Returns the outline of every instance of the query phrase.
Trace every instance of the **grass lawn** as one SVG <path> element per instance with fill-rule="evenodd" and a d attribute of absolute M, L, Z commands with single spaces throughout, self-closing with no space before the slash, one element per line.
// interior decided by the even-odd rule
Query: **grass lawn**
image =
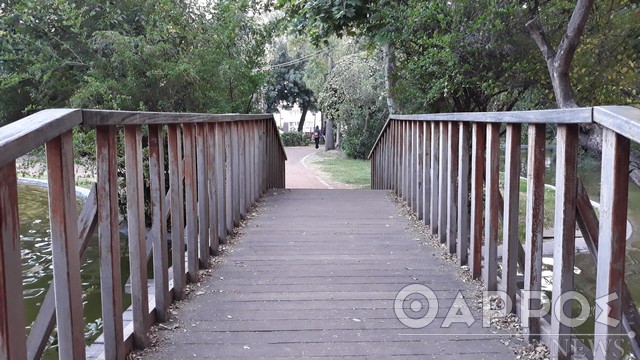
<path fill-rule="evenodd" d="M 371 176 L 371 164 L 369 160 L 347 159 L 343 152 L 332 151 L 330 152 L 319 152 L 318 155 L 322 160 L 316 162 L 322 171 L 330 175 L 334 181 L 350 185 L 359 188 L 366 189 L 370 188 Z"/>

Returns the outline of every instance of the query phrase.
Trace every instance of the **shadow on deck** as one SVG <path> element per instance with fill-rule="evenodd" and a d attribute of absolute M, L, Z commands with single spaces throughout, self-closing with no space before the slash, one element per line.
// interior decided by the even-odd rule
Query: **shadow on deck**
<path fill-rule="evenodd" d="M 402 209 L 393 202 L 391 192 L 378 190 L 271 190 L 256 210 L 257 215 L 241 229 L 241 239 L 221 258 L 225 261 L 212 271 L 213 276 L 205 278 L 187 301 L 178 303 L 177 316 L 158 330 L 159 345 L 144 355 L 149 359 L 202 358 L 376 358 L 424 359 L 433 357 L 458 359 L 462 356 L 477 356 L 481 358 L 514 358 L 511 348 L 522 344 L 513 337 L 482 326 L 478 301 L 474 294 L 478 289 L 474 284 L 462 280 L 460 267 L 443 260 L 441 249 L 424 244 L 426 239 L 415 230 Z M 401 290 L 412 283 L 432 289 L 438 301 L 436 318 L 424 328 L 413 328 L 403 323 L 419 325 L 420 319 L 431 317 L 429 303 L 416 292 L 408 296 L 406 301 L 396 301 Z M 461 310 L 454 308 L 451 312 L 459 315 L 449 327 L 442 326 L 459 292 L 463 295 L 475 321 L 471 326 L 461 322 Z"/>

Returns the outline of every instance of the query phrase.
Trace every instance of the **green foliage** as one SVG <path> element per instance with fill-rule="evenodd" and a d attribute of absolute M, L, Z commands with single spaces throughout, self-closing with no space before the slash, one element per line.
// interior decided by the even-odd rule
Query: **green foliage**
<path fill-rule="evenodd" d="M 302 133 L 298 132 L 286 132 L 281 134 L 281 138 L 284 146 L 308 146 L 310 142 L 309 137 Z"/>
<path fill-rule="evenodd" d="M 11 96 L 0 99 L 0 116 L 7 123 L 36 110 L 54 107 L 84 107 L 108 109 L 189 112 L 254 112 L 258 106 L 256 95 L 267 74 L 259 70 L 263 65 L 264 47 L 273 30 L 272 24 L 261 24 L 256 20 L 263 8 L 259 2 L 252 0 L 233 1 L 224 0 L 207 3 L 178 0 L 105 2 L 94 0 L 67 2 L 52 0 L 20 0 L 4 4 L 0 11 L 8 15 L 0 16 L 0 48 L 4 49 L 0 61 L 0 91 Z"/>
<path fill-rule="evenodd" d="M 345 135 L 342 142 L 345 152 L 349 157 L 363 159 L 367 157 L 388 115 L 385 100 L 383 95 L 384 91 L 383 77 L 380 71 L 378 61 L 366 53 L 357 53 L 342 58 L 330 75 L 320 96 L 320 104 L 326 116 L 334 120 L 337 124 L 345 129 Z"/>
<path fill-rule="evenodd" d="M 290 111 L 296 103 L 302 111 L 303 115 L 299 123 L 299 130 L 301 130 L 304 124 L 304 118 L 308 110 L 316 111 L 316 99 L 313 92 L 306 84 L 304 79 L 306 62 L 298 59 L 304 58 L 302 53 L 295 53 L 294 58 L 290 57 L 287 45 L 283 42 L 277 42 L 275 49 L 276 55 L 271 64 L 273 68 L 271 76 L 267 79 L 266 90 L 266 103 L 268 112 L 278 112 L 278 105 Z"/>

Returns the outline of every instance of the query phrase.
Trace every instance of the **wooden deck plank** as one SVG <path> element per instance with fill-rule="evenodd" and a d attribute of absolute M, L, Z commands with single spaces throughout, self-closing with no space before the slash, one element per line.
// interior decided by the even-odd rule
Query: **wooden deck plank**
<path fill-rule="evenodd" d="M 441 249 L 422 244 L 426 240 L 415 231 L 386 191 L 340 190 L 270 190 L 256 211 L 256 216 L 241 229 L 242 239 L 223 257 L 225 261 L 179 308 L 176 317 L 168 323 L 179 325 L 173 330 L 159 330 L 160 343 L 156 351 L 145 354 L 147 359 L 165 359 L 195 357 L 234 359 L 273 358 L 283 359 L 343 358 L 458 358 L 465 356 L 505 359 L 514 357 L 512 350 L 500 342 L 507 336 L 483 327 L 474 292 L 478 288 L 461 280 L 458 267 L 443 260 Z M 411 313 L 409 300 L 401 304 L 406 313 L 397 318 L 393 303 L 399 291 L 409 284 L 424 284 L 438 296 L 438 307 L 433 321 L 428 327 L 415 329 L 402 324 Z M 459 292 L 463 295 L 476 320 L 473 324 L 453 323 L 449 328 L 442 325 Z"/>

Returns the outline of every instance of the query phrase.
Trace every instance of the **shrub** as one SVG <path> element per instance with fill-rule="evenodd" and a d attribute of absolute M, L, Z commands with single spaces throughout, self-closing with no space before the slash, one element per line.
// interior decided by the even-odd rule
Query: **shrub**
<path fill-rule="evenodd" d="M 281 134 L 281 138 L 285 147 L 292 146 L 306 146 L 309 144 L 310 140 L 305 134 L 297 132 L 286 132 Z"/>

